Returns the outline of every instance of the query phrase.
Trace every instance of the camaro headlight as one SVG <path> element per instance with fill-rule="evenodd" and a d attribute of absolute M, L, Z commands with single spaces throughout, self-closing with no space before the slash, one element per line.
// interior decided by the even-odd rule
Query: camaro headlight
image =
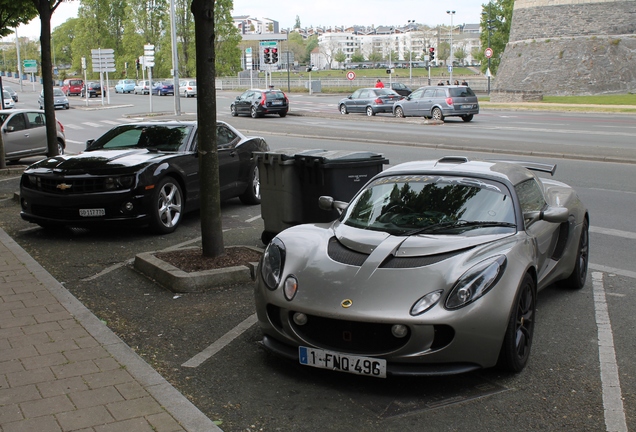
<path fill-rule="evenodd" d="M 105 187 L 107 190 L 111 190 L 128 189 L 132 187 L 134 183 L 134 176 L 131 175 L 129 176 L 109 177 L 105 179 Z"/>
<path fill-rule="evenodd" d="M 474 266 L 461 276 L 451 291 L 446 301 L 445 305 L 447 309 L 457 309 L 473 302 L 485 295 L 500 279 L 506 267 L 506 258 L 502 254 L 485 260 Z"/>
<path fill-rule="evenodd" d="M 261 269 L 261 275 L 265 283 L 269 289 L 274 290 L 277 288 L 280 282 L 284 266 L 286 253 L 285 246 L 281 240 L 276 237 L 268 245 L 263 255 Z"/>

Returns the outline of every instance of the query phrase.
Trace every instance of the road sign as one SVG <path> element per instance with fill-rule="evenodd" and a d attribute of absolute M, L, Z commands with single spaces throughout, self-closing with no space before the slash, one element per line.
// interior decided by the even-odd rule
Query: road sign
<path fill-rule="evenodd" d="M 115 62 L 114 55 L 114 49 L 104 49 L 101 48 L 97 49 L 91 49 L 91 57 L 93 69 L 93 72 L 116 72 Z"/>
<path fill-rule="evenodd" d="M 154 61 L 155 59 L 154 55 L 155 53 L 155 46 L 150 44 L 146 44 L 145 46 L 144 44 L 144 63 L 145 67 L 154 67 L 155 63 Z"/>
<path fill-rule="evenodd" d="M 35 60 L 23 60 L 23 72 L 28 73 L 36 73 L 37 71 L 37 61 Z"/>
<path fill-rule="evenodd" d="M 262 47 L 276 47 L 278 43 L 279 42 L 273 41 L 262 41 L 258 44 Z"/>
<path fill-rule="evenodd" d="M 493 52 L 492 48 L 486 48 L 485 52 L 485 56 L 488 58 L 491 58 L 493 54 Z"/>
<path fill-rule="evenodd" d="M 453 66 L 452 65 L 448 65 L 448 71 L 450 74 L 453 70 Z"/>
<path fill-rule="evenodd" d="M 348 80 L 353 80 L 357 77 L 356 76 L 355 72 L 351 71 L 348 71 L 346 75 Z"/>

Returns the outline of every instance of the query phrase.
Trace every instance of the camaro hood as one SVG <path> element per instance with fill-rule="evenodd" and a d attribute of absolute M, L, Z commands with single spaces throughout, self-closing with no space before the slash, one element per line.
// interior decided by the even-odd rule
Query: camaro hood
<path fill-rule="evenodd" d="M 104 170 L 112 171 L 119 168 L 128 171 L 127 168 L 136 167 L 151 162 L 155 162 L 166 155 L 164 153 L 150 152 L 145 149 L 128 149 L 126 150 L 108 150 L 92 151 L 70 156 L 60 155 L 53 158 L 47 158 L 30 166 L 28 170 L 48 170 L 67 174 L 84 173 L 88 171 L 93 173 L 97 171 Z"/>

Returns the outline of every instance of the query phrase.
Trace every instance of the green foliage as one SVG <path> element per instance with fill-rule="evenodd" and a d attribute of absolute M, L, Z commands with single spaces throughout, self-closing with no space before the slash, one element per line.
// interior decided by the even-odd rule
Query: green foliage
<path fill-rule="evenodd" d="M 366 61 L 364 56 L 358 48 L 354 53 L 351 58 L 351 62 L 354 63 L 358 63 Z"/>
<path fill-rule="evenodd" d="M 318 42 L 318 37 L 316 36 L 310 36 L 306 41 L 305 50 L 305 54 L 301 61 L 303 63 L 309 64 L 311 60 L 311 52 L 319 45 Z"/>
<path fill-rule="evenodd" d="M 341 50 L 339 50 L 335 53 L 334 58 L 334 60 L 339 63 L 341 64 L 344 63 L 347 57 L 345 53 Z"/>
<path fill-rule="evenodd" d="M 485 72 L 488 67 L 488 60 L 485 56 L 484 51 L 487 46 L 493 49 L 493 56 L 490 60 L 490 68 L 492 74 L 496 74 L 500 61 L 509 38 L 514 4 L 514 0 L 493 0 L 489 3 L 482 5 L 481 28 L 481 45 L 485 48 L 474 57 L 482 63 L 482 72 Z"/>
<path fill-rule="evenodd" d="M 170 77 L 170 71 L 173 67 L 170 10 L 170 0 L 155 0 L 151 3 L 144 0 L 83 0 L 78 12 L 80 25 L 73 23 L 59 31 L 60 44 L 65 54 L 70 55 L 73 73 L 81 73 L 81 57 L 86 57 L 88 65 L 89 79 L 97 79 L 99 75 L 92 73 L 91 59 L 91 49 L 104 48 L 114 48 L 117 72 L 116 77 L 125 76 L 141 79 L 143 73 L 135 71 L 136 59 L 144 55 L 144 45 L 150 44 L 155 46 L 155 65 L 153 69 L 153 79 Z M 233 24 L 231 13 L 233 4 L 231 0 L 215 0 L 215 39 L 216 71 L 218 75 L 235 75 L 240 69 L 241 52 L 239 48 L 241 37 L 238 30 Z M 194 77 L 196 73 L 196 53 L 193 16 L 190 10 L 191 0 L 175 0 L 175 12 L 174 16 L 180 77 Z M 56 28 L 56 43 L 58 37 Z M 57 56 L 58 47 L 55 46 Z"/>
<path fill-rule="evenodd" d="M 4 37 L 13 33 L 15 28 L 24 23 L 27 23 L 39 14 L 32 1 L 0 0 L 0 37 Z"/>
<path fill-rule="evenodd" d="M 450 56 L 450 44 L 447 42 L 440 42 L 437 49 L 436 58 L 440 60 L 448 61 L 448 60 Z"/>

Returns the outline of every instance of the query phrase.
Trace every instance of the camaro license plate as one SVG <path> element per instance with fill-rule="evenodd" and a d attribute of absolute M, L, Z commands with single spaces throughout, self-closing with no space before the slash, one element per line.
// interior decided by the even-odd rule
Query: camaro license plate
<path fill-rule="evenodd" d="M 323 350 L 305 347 L 300 346 L 299 349 L 299 363 L 318 368 L 334 370 L 355 374 L 382 378 L 386 378 L 386 360 L 368 357 L 358 356 Z"/>
<path fill-rule="evenodd" d="M 105 209 L 103 208 L 98 208 L 96 209 L 79 209 L 79 212 L 80 216 L 85 217 L 96 217 L 105 216 Z"/>

